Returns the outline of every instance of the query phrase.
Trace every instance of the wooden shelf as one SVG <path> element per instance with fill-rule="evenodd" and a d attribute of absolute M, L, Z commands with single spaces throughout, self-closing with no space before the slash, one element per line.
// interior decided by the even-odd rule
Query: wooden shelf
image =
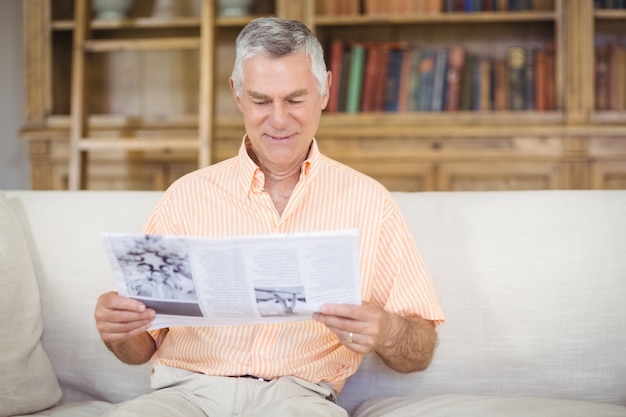
<path fill-rule="evenodd" d="M 84 46 L 86 52 L 99 52 L 155 50 L 199 49 L 200 45 L 200 38 L 196 37 L 178 37 L 174 38 L 133 39 L 88 40 Z"/>
<path fill-rule="evenodd" d="M 600 20 L 626 20 L 626 10 L 620 9 L 595 9 L 594 12 L 594 18 Z"/>
<path fill-rule="evenodd" d="M 196 17 L 177 17 L 175 18 L 140 18 L 113 20 L 93 20 L 90 27 L 94 30 L 136 29 L 156 29 L 179 28 L 200 28 L 200 19 Z M 215 22 L 217 27 L 243 27 L 250 21 L 260 16 L 252 15 L 254 16 L 217 17 Z M 73 20 L 55 20 L 51 22 L 51 30 L 60 31 L 70 31 L 74 30 L 75 25 Z"/>
<path fill-rule="evenodd" d="M 148 29 L 171 28 L 200 28 L 200 20 L 195 17 L 181 17 L 179 18 L 170 18 L 166 19 L 148 18 L 125 19 L 115 20 L 93 20 L 91 24 L 91 30 L 97 30 L 133 29 Z M 51 29 L 59 31 L 70 31 L 74 30 L 75 25 L 73 20 L 56 20 L 51 22 Z"/>
<path fill-rule="evenodd" d="M 315 15 L 315 24 L 318 26 L 348 26 L 359 25 L 364 26 L 368 25 L 411 24 L 424 24 L 433 25 L 463 23 L 470 23 L 491 24 L 507 22 L 530 22 L 553 21 L 557 20 L 558 16 L 555 11 L 530 11 L 526 12 L 487 12 L 465 13 L 456 12 L 452 13 L 422 14 L 401 14 L 396 15 L 392 14 L 368 16 L 369 15 Z"/>
<path fill-rule="evenodd" d="M 210 113 L 213 163 L 236 154 L 244 132 L 242 117 L 232 101 L 228 80 L 234 59 L 233 44 L 239 29 L 256 17 L 271 15 L 302 20 L 316 33 L 326 48 L 332 38 L 381 41 L 390 40 L 440 48 L 462 43 L 475 56 L 502 57 L 510 45 L 539 47 L 551 42 L 555 48 L 557 111 L 497 111 L 323 113 L 317 137 L 323 153 L 370 175 L 394 191 L 586 188 L 626 188 L 626 111 L 594 111 L 594 43 L 599 38 L 626 41 L 626 10 L 594 10 L 592 0 L 554 0 L 554 9 L 529 11 L 377 15 L 325 15 L 316 12 L 317 0 L 268 0 L 250 16 L 211 18 L 211 44 L 215 52 L 210 80 L 214 108 Z M 97 188 L 164 188 L 175 179 L 198 166 L 195 137 L 199 120 L 197 91 L 200 83 L 198 53 L 201 16 L 151 17 L 147 3 L 130 18 L 113 21 L 92 20 L 93 40 L 87 44 L 92 51 L 121 53 L 89 54 L 101 70 L 91 76 L 89 138 L 79 144 L 90 151 L 105 145 L 110 148 L 94 155 L 93 185 Z M 71 123 L 69 115 L 72 39 L 75 28 L 71 13 L 73 0 L 23 0 L 27 69 L 27 119 L 21 133 L 30 146 L 34 188 L 66 188 L 68 140 Z M 109 147 L 112 137 L 120 142 L 114 150 Z M 171 51 L 158 51 L 168 44 Z"/>

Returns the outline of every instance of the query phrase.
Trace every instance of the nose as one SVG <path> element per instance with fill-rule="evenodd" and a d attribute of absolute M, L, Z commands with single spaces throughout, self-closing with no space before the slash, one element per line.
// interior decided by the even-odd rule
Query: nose
<path fill-rule="evenodd" d="M 273 127 L 280 129 L 287 127 L 288 123 L 289 115 L 288 109 L 285 103 L 277 101 L 273 104 L 270 116 L 270 120 Z"/>

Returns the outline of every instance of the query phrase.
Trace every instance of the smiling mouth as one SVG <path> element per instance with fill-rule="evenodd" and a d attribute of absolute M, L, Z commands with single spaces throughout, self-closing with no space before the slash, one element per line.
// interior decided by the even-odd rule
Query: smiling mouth
<path fill-rule="evenodd" d="M 294 135 L 280 136 L 274 136 L 267 134 L 266 136 L 269 140 L 276 141 L 285 141 L 292 138 L 293 136 Z"/>

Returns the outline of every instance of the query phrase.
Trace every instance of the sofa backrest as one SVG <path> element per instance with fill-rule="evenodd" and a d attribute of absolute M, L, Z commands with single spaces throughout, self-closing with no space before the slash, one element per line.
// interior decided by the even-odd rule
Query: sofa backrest
<path fill-rule="evenodd" d="M 368 356 L 357 373 L 349 379 L 339 399 L 350 410 L 363 398 L 404 394 L 465 394 L 531 396 L 586 400 L 626 405 L 626 191 L 526 191 L 522 192 L 398 193 L 395 196 L 405 215 L 440 296 L 447 321 L 438 328 L 440 340 L 433 363 L 426 371 L 409 375 L 399 375 L 387 369 L 375 355 Z"/>
<path fill-rule="evenodd" d="M 438 290 L 447 321 L 439 327 L 440 342 L 432 365 L 426 371 L 403 376 L 385 368 L 375 355 L 368 355 L 358 373 L 350 378 L 338 400 L 350 410 L 365 399 L 386 395 L 449 393 L 498 395 L 528 395 L 626 404 L 626 191 L 535 191 L 519 192 L 394 193 L 412 231 Z M 148 391 L 149 366 L 132 367 L 121 364 L 103 346 L 94 325 L 93 312 L 97 296 L 114 288 L 114 282 L 99 236 L 100 232 L 138 232 L 161 194 L 157 192 L 106 192 L 10 191 L 5 193 L 23 222 L 40 286 L 44 318 L 43 345 L 56 371 L 67 400 L 98 399 L 117 402 Z"/>

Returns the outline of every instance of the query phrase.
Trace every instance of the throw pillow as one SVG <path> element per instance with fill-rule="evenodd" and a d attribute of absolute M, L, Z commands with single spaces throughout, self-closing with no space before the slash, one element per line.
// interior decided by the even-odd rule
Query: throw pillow
<path fill-rule="evenodd" d="M 17 217 L 4 196 L 0 191 L 0 289 L 0 315 L 2 322 L 0 329 L 0 417 L 31 413 L 51 407 L 61 399 L 61 390 L 50 362 L 40 341 L 43 328 L 39 289 L 26 240 Z"/>

